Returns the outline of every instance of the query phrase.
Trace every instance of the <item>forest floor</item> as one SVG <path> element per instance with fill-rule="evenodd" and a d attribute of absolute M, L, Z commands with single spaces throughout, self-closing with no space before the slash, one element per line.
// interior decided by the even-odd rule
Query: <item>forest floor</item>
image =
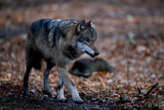
<path fill-rule="evenodd" d="M 135 109 L 156 110 L 164 108 L 164 6 L 164 2 L 161 0 L 138 0 L 134 1 L 128 0 L 120 1 L 122 0 L 102 0 L 101 2 L 97 0 L 82 1 L 70 0 L 65 1 L 63 0 L 59 1 L 55 0 L 46 0 L 46 2 L 42 0 L 24 0 L 23 2 L 20 0 L 7 0 L 0 3 L 0 79 L 0 109 L 6 110 L 15 109 L 46 109 L 83 110 L 95 110 L 124 109 L 131 110 Z M 116 70 L 117 74 L 101 72 L 95 72 L 91 78 L 87 79 L 75 77 L 70 75 L 78 89 L 80 96 L 84 99 L 85 103 L 83 104 L 76 104 L 71 100 L 71 96 L 67 89 L 65 91 L 68 101 L 64 103 L 60 102 L 55 99 L 57 89 L 58 75 L 54 67 L 49 78 L 50 86 L 53 92 L 54 97 L 48 97 L 42 93 L 43 83 L 43 73 L 45 69 L 45 65 L 44 62 L 41 71 L 32 70 L 29 81 L 30 88 L 29 89 L 30 96 L 26 100 L 21 96 L 21 92 L 23 77 L 25 70 L 25 57 L 24 46 L 27 27 L 34 21 L 43 18 L 60 18 L 64 19 L 73 18 L 90 20 L 94 19 L 96 25 L 96 29 L 98 33 L 98 39 L 96 45 L 101 54 L 98 57 L 106 59 L 111 66 Z M 86 54 L 82 57 L 88 57 Z"/>

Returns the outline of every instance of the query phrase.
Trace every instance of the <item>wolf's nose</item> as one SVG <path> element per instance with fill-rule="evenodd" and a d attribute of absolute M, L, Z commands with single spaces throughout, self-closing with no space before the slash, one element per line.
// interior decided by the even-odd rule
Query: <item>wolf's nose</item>
<path fill-rule="evenodd" d="M 94 56 L 96 56 L 100 54 L 98 53 L 100 52 L 96 51 Z"/>
<path fill-rule="evenodd" d="M 95 56 L 99 55 L 99 52 L 96 51 L 94 54 L 88 54 L 92 57 L 96 57 Z"/>

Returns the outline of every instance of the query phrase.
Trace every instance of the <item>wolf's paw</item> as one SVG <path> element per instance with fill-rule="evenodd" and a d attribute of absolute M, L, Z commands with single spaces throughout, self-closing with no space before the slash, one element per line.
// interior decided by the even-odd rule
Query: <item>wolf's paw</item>
<path fill-rule="evenodd" d="M 63 95 L 57 95 L 57 100 L 61 102 L 65 102 L 66 100 L 65 96 Z"/>
<path fill-rule="evenodd" d="M 43 94 L 48 95 L 50 97 L 52 97 L 53 96 L 50 90 L 43 89 L 42 92 L 43 90 Z"/>
<path fill-rule="evenodd" d="M 76 103 L 81 104 L 85 102 L 79 97 L 81 96 L 75 96 L 77 97 L 72 97 L 72 100 Z"/>

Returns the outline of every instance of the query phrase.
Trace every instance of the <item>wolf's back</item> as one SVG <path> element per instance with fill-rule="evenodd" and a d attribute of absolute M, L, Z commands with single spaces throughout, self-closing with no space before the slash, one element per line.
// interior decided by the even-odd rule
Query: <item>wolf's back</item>
<path fill-rule="evenodd" d="M 38 36 L 38 34 L 42 33 L 43 34 L 47 34 L 49 32 L 48 27 L 48 23 L 52 20 L 50 19 L 43 19 L 33 22 L 30 28 L 30 30 L 33 35 Z"/>

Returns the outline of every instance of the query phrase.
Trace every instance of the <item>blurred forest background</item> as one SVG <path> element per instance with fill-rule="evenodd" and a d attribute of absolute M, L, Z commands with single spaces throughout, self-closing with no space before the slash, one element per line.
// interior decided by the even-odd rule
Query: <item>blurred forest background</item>
<path fill-rule="evenodd" d="M 29 25 L 34 21 L 43 18 L 65 19 L 69 19 L 73 18 L 78 19 L 94 20 L 96 25 L 96 29 L 98 33 L 97 47 L 101 53 L 98 57 L 106 59 L 111 66 L 116 70 L 117 74 L 101 72 L 95 72 L 91 78 L 87 79 L 70 76 L 74 81 L 80 93 L 80 94 L 87 104 L 92 104 L 93 106 L 89 108 L 101 109 L 101 107 L 117 109 L 129 109 L 127 110 L 139 109 L 156 110 L 164 108 L 164 0 L 0 0 L 0 105 L 6 106 L 14 104 L 18 107 L 37 107 L 35 108 L 42 106 L 42 103 L 37 106 L 34 104 L 29 102 L 30 104 L 14 99 L 21 95 L 21 90 L 25 68 L 25 58 L 24 45 L 26 37 L 26 32 Z M 41 71 L 32 70 L 30 78 L 30 96 L 31 100 L 47 100 L 42 93 L 43 83 L 43 73 L 45 69 L 45 65 Z M 58 75 L 54 67 L 49 78 L 51 88 L 56 95 Z M 41 109 L 46 109 L 45 103 L 51 108 L 53 101 L 43 103 L 45 104 Z M 66 96 L 71 100 L 70 93 L 66 90 Z M 89 57 L 85 55 L 84 57 Z"/>

